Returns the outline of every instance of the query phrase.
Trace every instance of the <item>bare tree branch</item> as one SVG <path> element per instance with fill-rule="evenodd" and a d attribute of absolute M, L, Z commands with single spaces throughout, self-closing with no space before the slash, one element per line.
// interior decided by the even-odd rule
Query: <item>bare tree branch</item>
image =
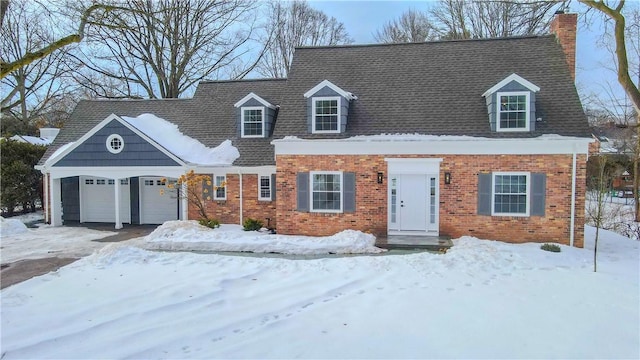
<path fill-rule="evenodd" d="M 402 14 L 398 19 L 389 22 L 384 25 L 381 30 L 376 31 L 374 37 L 377 42 L 386 43 L 426 42 L 424 41 L 434 40 L 436 36 L 433 30 L 427 13 L 411 9 Z"/>

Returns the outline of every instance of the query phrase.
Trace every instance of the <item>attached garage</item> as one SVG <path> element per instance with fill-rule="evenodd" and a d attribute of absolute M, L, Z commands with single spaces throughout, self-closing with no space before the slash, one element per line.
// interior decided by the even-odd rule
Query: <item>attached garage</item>
<path fill-rule="evenodd" d="M 141 177 L 139 182 L 140 186 L 140 224 L 160 224 L 170 220 L 177 220 L 179 217 L 179 201 L 176 189 L 172 189 L 168 187 L 166 182 L 160 177 Z"/>
<path fill-rule="evenodd" d="M 115 222 L 115 180 L 109 179 L 94 177 L 80 176 L 80 202 L 81 206 L 80 217 L 80 222 Z M 120 216 L 123 223 L 131 223 L 130 192 L 129 179 L 120 179 Z"/>

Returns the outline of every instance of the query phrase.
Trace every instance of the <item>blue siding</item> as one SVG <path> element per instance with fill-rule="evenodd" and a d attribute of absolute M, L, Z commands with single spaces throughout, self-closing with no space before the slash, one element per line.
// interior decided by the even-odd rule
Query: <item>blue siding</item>
<path fill-rule="evenodd" d="M 307 99 L 307 124 L 309 133 L 313 133 L 313 97 L 330 97 L 337 96 L 341 99 L 339 103 L 341 116 L 340 119 L 341 124 L 340 131 L 341 133 L 345 133 L 348 120 L 348 116 L 350 101 L 347 99 L 341 96 L 330 88 L 325 86 Z"/>
<path fill-rule="evenodd" d="M 55 164 L 56 167 L 65 166 L 73 167 L 78 166 L 179 166 L 179 164 L 156 148 L 151 144 L 117 121 L 113 120 L 76 148 Z M 113 134 L 118 134 L 124 139 L 124 148 L 119 154 L 112 154 L 107 150 L 106 143 L 107 138 Z"/>
<path fill-rule="evenodd" d="M 535 131 L 536 117 L 536 93 L 531 91 L 516 81 L 511 81 L 506 85 L 495 92 L 490 97 L 486 99 L 487 108 L 489 116 L 491 129 L 492 131 L 496 131 L 497 127 L 496 123 L 497 121 L 497 92 L 514 91 L 526 91 L 530 93 L 529 100 L 530 100 L 529 107 L 530 131 Z"/>
<path fill-rule="evenodd" d="M 61 179 L 61 186 L 62 216 L 63 222 L 69 221 L 76 222 L 80 222 L 80 213 L 79 190 L 79 178 L 77 175 L 76 177 L 64 178 Z"/>
<path fill-rule="evenodd" d="M 140 211 L 139 207 L 140 199 L 139 201 L 140 196 L 139 191 L 139 177 L 132 177 L 129 179 L 130 187 L 129 185 L 130 191 L 130 198 L 131 220 L 131 224 L 140 224 Z"/>

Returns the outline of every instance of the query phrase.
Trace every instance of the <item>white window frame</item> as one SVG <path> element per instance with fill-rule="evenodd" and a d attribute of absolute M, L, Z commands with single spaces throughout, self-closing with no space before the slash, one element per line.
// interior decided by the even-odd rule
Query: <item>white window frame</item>
<path fill-rule="evenodd" d="M 525 132 L 530 131 L 530 114 L 531 110 L 530 97 L 530 92 L 526 91 L 506 91 L 502 92 L 496 92 L 496 132 Z M 525 97 L 526 108 L 525 111 L 525 128 L 504 128 L 500 127 L 501 121 L 500 122 L 502 110 L 501 112 L 501 104 L 500 100 L 501 96 L 522 96 L 523 94 Z"/>
<path fill-rule="evenodd" d="M 265 137 L 265 107 L 261 106 L 247 106 L 245 107 L 241 107 L 241 138 L 261 138 Z M 262 135 L 245 135 L 245 110 L 261 110 L 261 118 Z"/>
<path fill-rule="evenodd" d="M 213 199 L 216 200 L 226 200 L 227 198 L 227 186 L 228 184 L 224 186 L 224 196 L 219 198 L 216 187 L 218 186 L 217 183 L 218 177 L 219 177 L 223 178 L 222 182 L 226 183 L 226 174 L 224 175 L 217 175 L 213 174 Z"/>
<path fill-rule="evenodd" d="M 531 216 L 530 215 L 531 191 L 531 172 L 493 172 L 491 182 L 491 216 L 527 217 Z M 526 213 L 504 213 L 495 211 L 495 192 L 496 176 L 521 176 L 526 175 Z"/>
<path fill-rule="evenodd" d="M 123 138 L 118 134 L 112 134 L 107 137 L 105 144 L 108 151 L 113 154 L 117 154 L 121 152 L 124 149 L 125 145 Z M 114 149 L 111 142 L 114 140 L 119 140 L 120 144 L 120 146 L 118 149 Z"/>
<path fill-rule="evenodd" d="M 339 96 L 328 96 L 326 97 L 312 97 L 312 133 L 340 133 L 341 127 L 341 102 Z M 337 100 L 337 130 L 316 130 L 316 103 L 319 101 L 326 101 L 329 100 Z"/>
<path fill-rule="evenodd" d="M 272 175 L 270 174 L 265 175 L 263 174 L 258 174 L 258 182 L 257 186 L 258 194 L 258 200 L 261 201 L 271 201 L 273 196 L 272 191 Z M 263 197 L 262 194 L 261 182 L 262 178 L 267 178 L 269 182 L 269 197 Z"/>
<path fill-rule="evenodd" d="M 344 205 L 344 183 L 343 172 L 339 171 L 311 171 L 309 174 L 309 206 L 310 212 L 325 213 L 343 213 Z M 340 183 L 340 209 L 313 209 L 313 195 L 314 194 L 313 185 L 314 175 L 339 175 Z"/>

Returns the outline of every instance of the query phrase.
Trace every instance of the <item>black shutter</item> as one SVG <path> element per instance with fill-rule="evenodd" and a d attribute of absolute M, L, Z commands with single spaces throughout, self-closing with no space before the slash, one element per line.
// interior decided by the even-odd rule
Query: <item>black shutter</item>
<path fill-rule="evenodd" d="M 546 188 L 546 174 L 542 173 L 531 173 L 531 189 L 530 212 L 530 216 L 545 216 Z"/>
<path fill-rule="evenodd" d="M 271 200 L 274 201 L 276 200 L 276 174 L 271 174 L 271 180 L 270 184 L 271 188 Z"/>
<path fill-rule="evenodd" d="M 478 215 L 491 215 L 491 205 L 492 201 L 491 197 L 492 193 L 492 173 L 479 173 L 478 176 L 478 198 L 477 211 Z"/>
<path fill-rule="evenodd" d="M 344 189 L 343 194 L 344 198 L 343 200 L 344 212 L 355 212 L 356 201 L 355 192 L 355 173 L 351 172 L 345 172 L 343 175 L 343 182 L 344 180 L 343 189 Z"/>
<path fill-rule="evenodd" d="M 309 173 L 305 172 L 301 172 L 297 174 L 297 210 L 301 212 L 309 212 Z"/>

